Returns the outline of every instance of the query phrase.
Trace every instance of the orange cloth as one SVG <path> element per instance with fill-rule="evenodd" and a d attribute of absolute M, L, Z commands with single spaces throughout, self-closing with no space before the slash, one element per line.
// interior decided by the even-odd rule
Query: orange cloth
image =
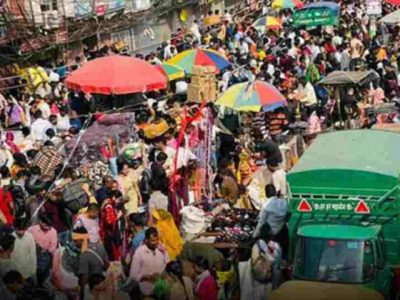
<path fill-rule="evenodd" d="M 257 48 L 256 44 L 251 44 L 250 47 L 250 51 L 253 57 L 256 57 L 254 58 L 258 59 L 259 53 L 258 55 Z"/>
<path fill-rule="evenodd" d="M 219 24 L 220 22 L 220 16 L 216 15 L 212 15 L 210 16 L 206 16 L 204 19 L 204 25 L 209 26 L 216 25 L 214 24 Z"/>

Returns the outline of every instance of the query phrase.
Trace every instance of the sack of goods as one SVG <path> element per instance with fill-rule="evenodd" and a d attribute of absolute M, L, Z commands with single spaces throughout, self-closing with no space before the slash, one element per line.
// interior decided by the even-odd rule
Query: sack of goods
<path fill-rule="evenodd" d="M 81 178 L 74 181 L 65 187 L 62 191 L 63 198 L 67 208 L 69 210 L 73 213 L 77 213 L 80 209 L 88 205 L 89 201 L 88 197 L 84 191 L 83 192 L 82 186 L 84 183 L 88 183 L 89 182 L 85 178 Z"/>
<path fill-rule="evenodd" d="M 154 139 L 161 136 L 166 132 L 168 131 L 169 127 L 168 123 L 164 120 L 161 120 L 155 123 L 151 123 L 146 126 L 143 129 L 144 135 L 148 140 Z"/>
<path fill-rule="evenodd" d="M 181 223 L 182 229 L 185 235 L 190 234 L 190 235 L 194 235 L 199 233 L 206 228 L 206 219 L 205 214 L 203 210 L 193 206 L 187 206 L 181 209 L 182 220 Z"/>
<path fill-rule="evenodd" d="M 217 93 L 217 87 L 215 73 L 215 68 L 211 66 L 194 66 L 193 69 L 193 74 L 191 78 L 191 82 L 188 87 L 187 96 L 187 100 L 190 102 L 196 102 L 200 103 L 204 101 L 215 101 Z"/>

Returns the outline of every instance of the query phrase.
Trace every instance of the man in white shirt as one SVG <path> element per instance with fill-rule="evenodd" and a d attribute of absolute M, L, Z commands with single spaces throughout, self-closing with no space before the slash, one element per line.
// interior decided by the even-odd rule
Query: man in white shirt
<path fill-rule="evenodd" d="M 57 132 L 64 133 L 68 131 L 71 128 L 70 119 L 68 115 L 68 109 L 63 107 L 63 108 L 60 109 L 60 113 L 61 114 L 57 115 L 57 124 L 56 128 Z"/>
<path fill-rule="evenodd" d="M 228 89 L 229 83 L 231 79 L 232 75 L 232 69 L 230 65 L 223 74 L 222 76 L 221 85 L 221 91 L 224 92 Z"/>
<path fill-rule="evenodd" d="M 249 46 L 247 42 L 246 42 L 244 38 L 240 38 L 239 51 L 240 55 L 242 59 L 246 59 L 249 53 Z"/>
<path fill-rule="evenodd" d="M 191 26 L 190 30 L 193 34 L 196 40 L 200 45 L 201 42 L 201 36 L 199 28 L 198 21 L 196 20 L 194 20 Z"/>
<path fill-rule="evenodd" d="M 164 51 L 164 60 L 168 60 L 177 54 L 177 50 L 176 50 L 175 46 L 171 45 L 169 41 L 168 44 L 165 46 Z"/>
<path fill-rule="evenodd" d="M 228 21 L 226 22 L 231 23 L 233 22 L 232 13 L 232 9 L 231 12 L 228 12 L 228 10 L 225 10 L 224 13 L 223 20 Z"/>
<path fill-rule="evenodd" d="M 37 95 L 35 100 L 35 104 L 37 108 L 41 111 L 42 111 L 43 118 L 47 119 L 49 118 L 51 114 L 51 110 L 49 105 L 43 100 L 41 96 Z"/>
<path fill-rule="evenodd" d="M 314 60 L 317 56 L 317 55 L 321 53 L 320 47 L 317 45 L 316 45 L 314 40 L 312 40 L 310 45 L 310 49 L 312 53 L 312 57 Z"/>
<path fill-rule="evenodd" d="M 47 139 L 46 132 L 49 129 L 53 129 L 53 125 L 47 120 L 43 118 L 43 115 L 41 110 L 37 110 L 34 114 L 35 121 L 32 123 L 31 128 L 31 134 L 33 137 L 35 141 L 43 141 Z"/>
<path fill-rule="evenodd" d="M 267 159 L 267 166 L 269 170 L 272 174 L 272 184 L 275 186 L 276 192 L 279 198 L 280 197 L 285 198 L 287 194 L 287 186 L 286 173 L 279 165 L 276 159 L 272 158 L 271 159 Z"/>
<path fill-rule="evenodd" d="M 166 141 L 165 139 L 161 139 L 161 140 L 155 142 L 154 145 L 156 148 L 155 157 L 157 157 L 158 153 L 163 152 L 167 155 L 167 159 L 164 165 L 167 174 L 171 174 L 171 173 L 173 170 L 173 165 L 176 152 L 176 150 L 166 145 Z"/>
<path fill-rule="evenodd" d="M 303 77 L 300 79 L 300 83 L 299 92 L 301 96 L 300 102 L 305 104 L 306 106 L 310 106 L 318 104 L 317 103 L 317 99 L 315 91 L 313 85 Z"/>
<path fill-rule="evenodd" d="M 34 239 L 31 233 L 27 231 L 27 224 L 25 220 L 21 219 L 17 219 L 14 223 L 15 230 L 13 234 L 15 238 L 13 251 L 11 254 L 11 258 L 16 265 L 17 269 L 25 279 L 31 279 L 34 283 L 37 269 L 37 265 L 36 244 Z"/>

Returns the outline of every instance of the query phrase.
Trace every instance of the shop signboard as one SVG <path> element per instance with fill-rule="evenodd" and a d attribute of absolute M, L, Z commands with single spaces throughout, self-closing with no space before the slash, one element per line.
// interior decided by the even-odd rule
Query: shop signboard
<path fill-rule="evenodd" d="M 125 0 L 113 0 L 111 1 L 106 1 L 107 3 L 106 11 L 109 12 L 110 12 L 123 9 L 125 8 Z"/>
<path fill-rule="evenodd" d="M 297 10 L 294 14 L 294 23 L 295 27 L 304 26 L 310 27 L 315 26 L 325 26 L 329 25 L 333 26 L 338 25 L 339 20 L 337 15 L 334 14 L 329 8 L 325 7 L 316 7 L 314 8 Z"/>
<path fill-rule="evenodd" d="M 381 16 L 382 14 L 382 0 L 366 0 L 366 11 L 367 15 L 372 15 Z"/>
<path fill-rule="evenodd" d="M 75 17 L 78 18 L 83 18 L 91 16 L 93 13 L 93 7 L 94 9 L 93 1 L 95 0 L 78 0 L 80 1 L 75 1 Z"/>

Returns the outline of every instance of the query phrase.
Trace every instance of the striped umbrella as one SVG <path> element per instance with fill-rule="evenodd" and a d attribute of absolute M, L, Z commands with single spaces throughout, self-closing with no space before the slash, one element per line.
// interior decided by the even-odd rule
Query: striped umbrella
<path fill-rule="evenodd" d="M 166 63 L 164 63 L 160 65 L 155 66 L 166 76 L 167 76 L 168 80 L 171 81 L 179 79 L 185 77 L 185 73 L 183 69 L 181 67 L 174 65 Z"/>
<path fill-rule="evenodd" d="M 250 111 L 257 112 L 262 111 L 266 112 L 275 110 L 277 108 L 282 107 L 287 105 L 287 102 L 284 96 L 273 86 L 266 82 L 257 80 L 254 82 L 249 82 L 239 83 L 232 86 L 216 101 L 216 104 L 228 107 L 240 111 Z"/>
<path fill-rule="evenodd" d="M 305 5 L 299 0 L 274 0 L 272 3 L 272 8 L 277 9 L 296 9 L 301 8 Z"/>
<path fill-rule="evenodd" d="M 263 31 L 265 28 L 275 30 L 281 29 L 282 27 L 282 22 L 278 18 L 270 16 L 264 16 L 258 19 L 253 23 L 253 27 L 259 29 Z"/>
<path fill-rule="evenodd" d="M 194 66 L 213 66 L 215 69 L 217 74 L 222 70 L 230 66 L 230 62 L 227 60 L 217 52 L 212 50 L 198 49 L 192 50 L 187 50 L 180 53 L 173 57 L 167 61 L 168 64 L 172 64 L 180 67 L 188 74 L 193 74 L 192 70 Z"/>

